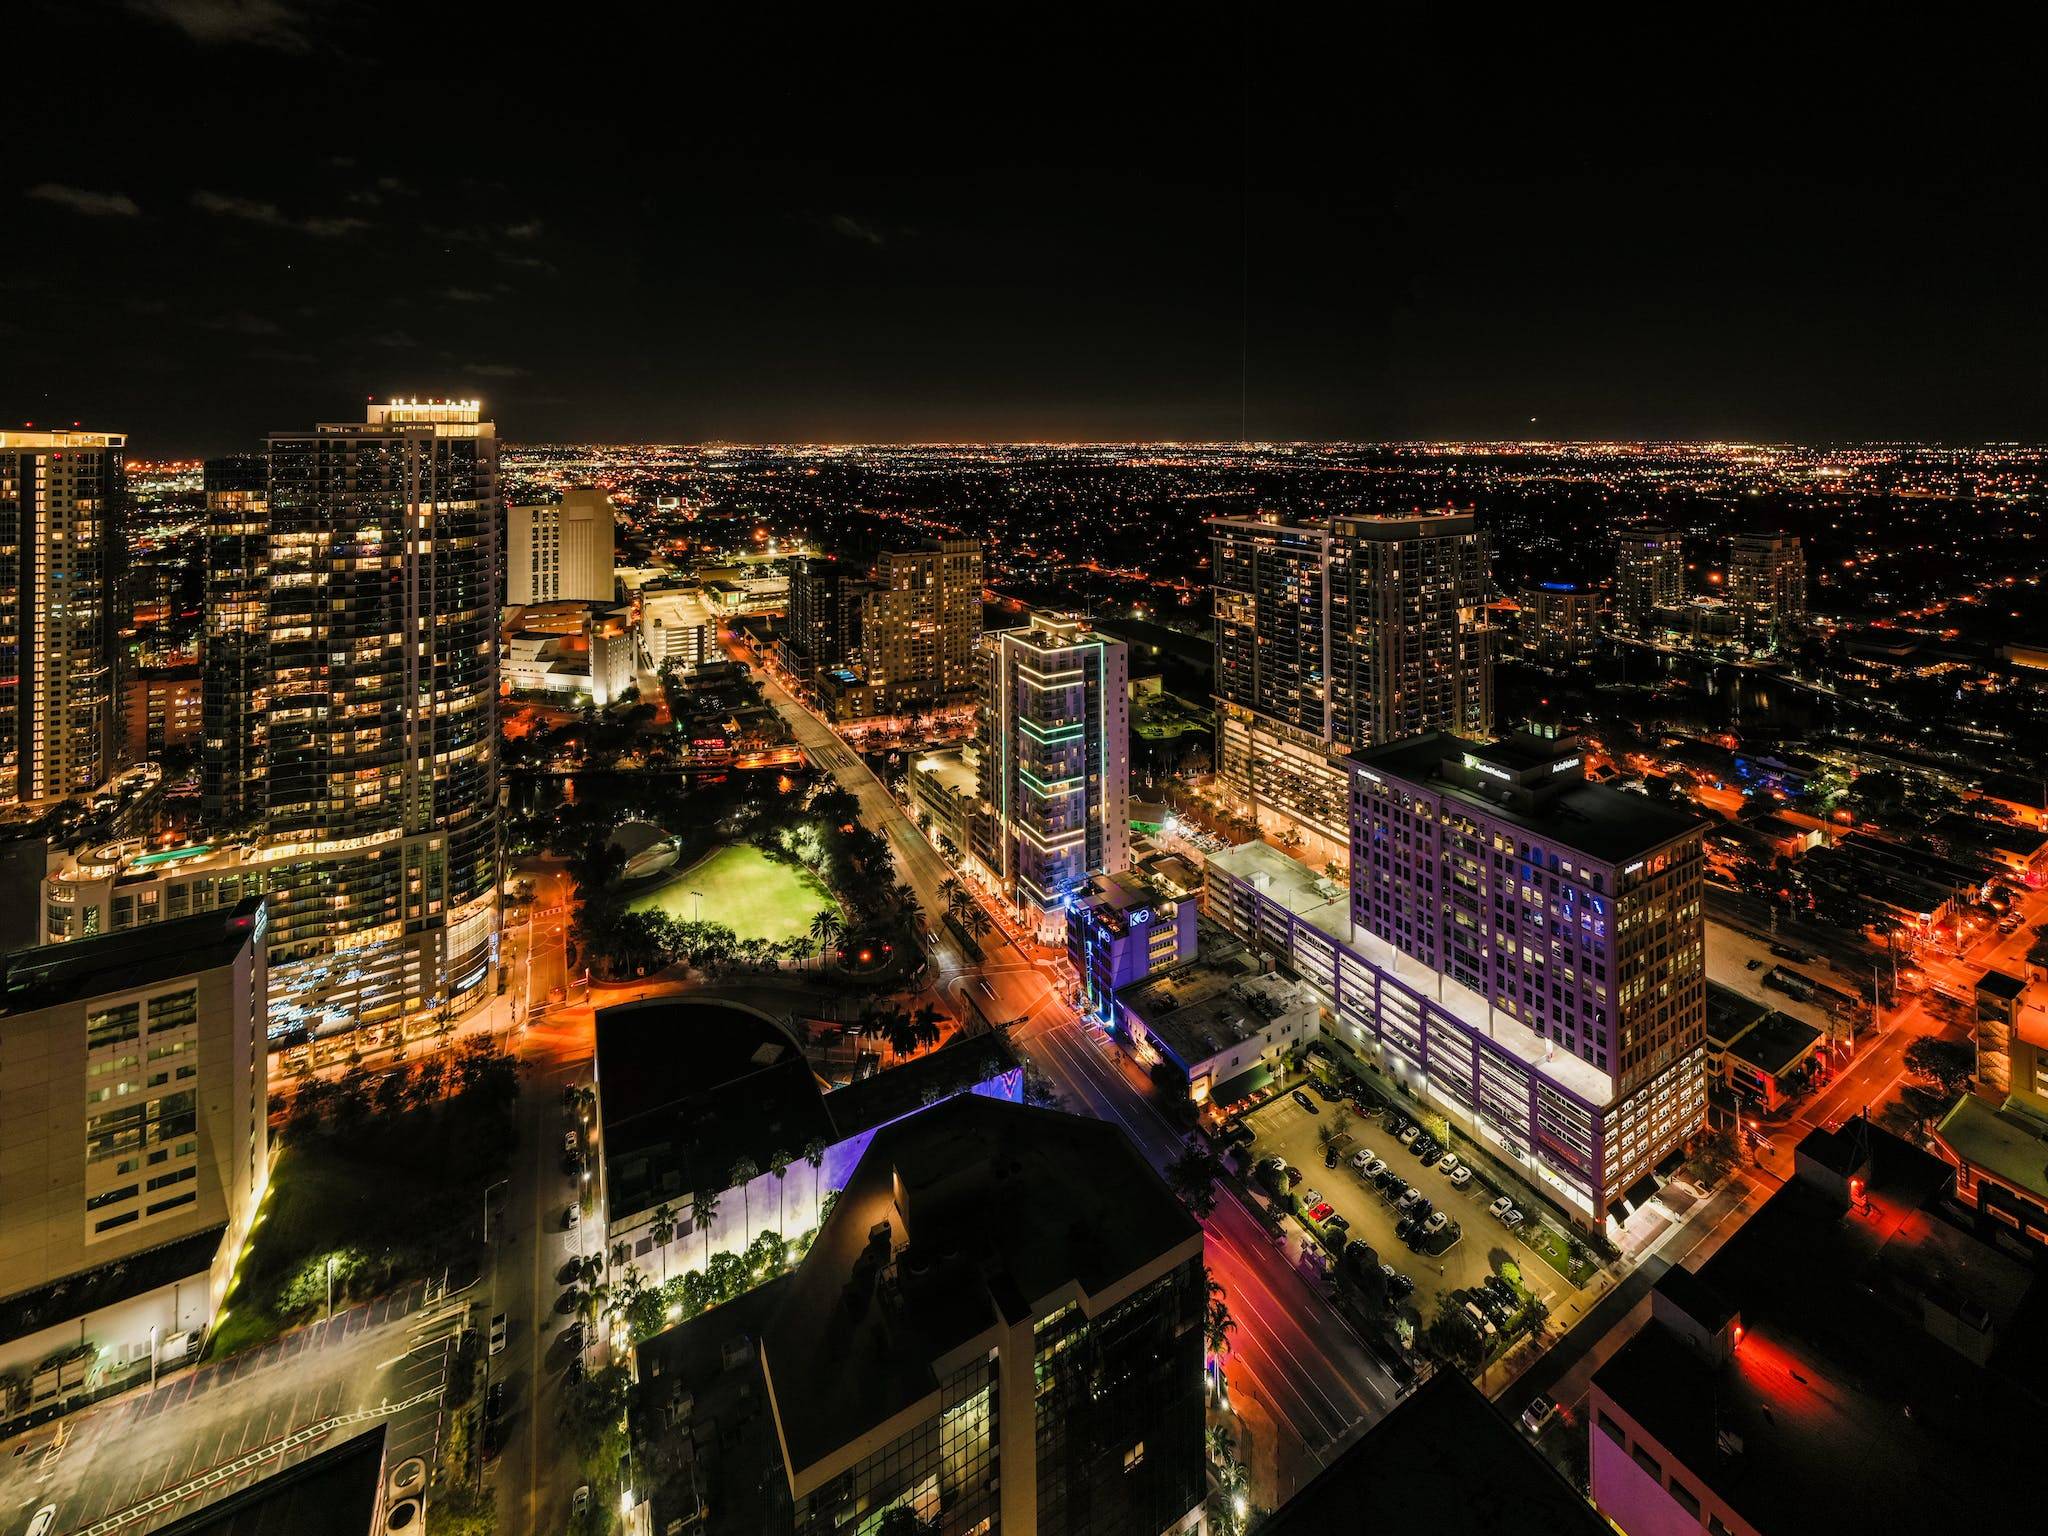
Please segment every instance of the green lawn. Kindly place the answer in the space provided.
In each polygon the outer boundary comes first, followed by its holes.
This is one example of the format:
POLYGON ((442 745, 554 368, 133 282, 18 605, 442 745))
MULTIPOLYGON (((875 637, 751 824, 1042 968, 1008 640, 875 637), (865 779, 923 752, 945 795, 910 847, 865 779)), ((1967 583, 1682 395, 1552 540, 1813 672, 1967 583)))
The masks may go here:
POLYGON ((1545 1262, 1575 1287, 1583 1287, 1596 1272, 1592 1265, 1576 1260, 1572 1251, 1560 1234, 1546 1224, 1530 1223, 1534 1230, 1526 1226, 1521 1234, 1525 1242, 1541 1256, 1545 1262))
POLYGON ((637 895, 628 902, 628 911, 659 910, 685 922, 701 920, 726 925, 742 940, 757 937, 777 943, 807 932, 817 910, 838 908, 833 896, 813 873, 797 865, 774 861, 750 844, 726 844, 714 850, 688 869, 677 873, 660 886, 637 895))

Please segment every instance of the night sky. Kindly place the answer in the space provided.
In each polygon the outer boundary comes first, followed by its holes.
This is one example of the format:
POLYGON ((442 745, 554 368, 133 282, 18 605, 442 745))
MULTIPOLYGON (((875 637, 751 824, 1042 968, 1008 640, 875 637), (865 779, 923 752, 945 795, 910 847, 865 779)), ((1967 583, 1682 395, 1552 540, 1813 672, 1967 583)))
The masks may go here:
POLYGON ((838 8, 829 26, 790 6, 745 29, 701 23, 699 8, 383 6, 287 0, 34 4, 11 25, 7 165, 16 185, 0 197, 0 414, 126 430, 139 457, 252 447, 266 430, 350 417, 368 393, 480 394, 512 440, 841 441, 1623 436, 2039 441, 2048 403, 2041 133, 2029 49, 1983 34, 1952 56, 1924 35, 1792 40, 1742 12, 1740 36, 1506 34, 1471 16, 1438 36, 1398 31, 1375 15, 1345 33, 1264 6, 1206 18, 1164 6, 1126 27, 1093 10, 838 8))

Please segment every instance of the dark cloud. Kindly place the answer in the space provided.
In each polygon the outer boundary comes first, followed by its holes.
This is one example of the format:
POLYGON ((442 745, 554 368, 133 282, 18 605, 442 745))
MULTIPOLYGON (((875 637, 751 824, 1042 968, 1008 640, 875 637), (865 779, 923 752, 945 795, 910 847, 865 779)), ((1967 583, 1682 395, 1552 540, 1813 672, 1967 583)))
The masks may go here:
POLYGON ((30 198, 51 203, 87 217, 137 217, 142 210, 129 196, 116 192, 104 192, 47 182, 29 188, 25 195, 30 198))
POLYGON ((319 7, 311 4, 293 4, 286 0, 128 0, 127 8, 133 13, 176 29, 195 42, 208 46, 245 45, 301 54, 311 48, 310 24, 319 7))
POLYGON ((877 248, 886 247, 887 237, 875 223, 844 214, 831 216, 829 227, 836 233, 849 239, 877 248))
POLYGON ((292 217, 270 202, 200 189, 192 193, 190 201, 193 207, 203 212, 274 228, 296 231, 320 238, 333 238, 356 233, 373 227, 370 221, 350 216, 322 216, 292 217))

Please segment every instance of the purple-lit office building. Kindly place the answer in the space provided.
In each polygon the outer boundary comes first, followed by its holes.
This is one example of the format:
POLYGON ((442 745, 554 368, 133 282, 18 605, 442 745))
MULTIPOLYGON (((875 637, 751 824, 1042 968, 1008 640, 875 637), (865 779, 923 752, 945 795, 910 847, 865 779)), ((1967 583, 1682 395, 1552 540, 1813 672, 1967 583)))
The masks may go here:
POLYGON ((1583 1221, 1625 1215, 1654 1189, 1648 1175, 1692 1134, 1704 1115, 1706 1077, 1702 823, 1681 811, 1587 781, 1576 744, 1525 736, 1487 743, 1434 732, 1350 757, 1351 882, 1347 891, 1264 844, 1247 844, 1208 861, 1210 912, 1252 942, 1279 952, 1325 999, 1324 1029, 1337 1044, 1429 1102, 1583 1221))
POLYGON ((1075 899, 1067 917, 1067 951, 1083 991, 1087 1011, 1106 1022, 1114 1022, 1116 991, 1193 958, 1197 949, 1198 904, 1171 898, 1139 870, 1093 877, 1075 899))

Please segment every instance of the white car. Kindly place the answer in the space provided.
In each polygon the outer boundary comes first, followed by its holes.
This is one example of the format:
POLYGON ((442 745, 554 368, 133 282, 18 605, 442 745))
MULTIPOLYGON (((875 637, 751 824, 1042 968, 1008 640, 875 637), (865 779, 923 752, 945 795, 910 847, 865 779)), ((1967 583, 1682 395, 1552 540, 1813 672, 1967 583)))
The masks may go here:
POLYGON ((26 1530, 26 1536, 45 1536, 53 1527, 57 1513, 57 1506, 53 1504, 46 1504, 37 1511, 26 1530))
POLYGON ((576 1131, 572 1130, 565 1133, 563 1141, 563 1153, 572 1155, 578 1152, 579 1148, 578 1137, 576 1131))
POLYGON ((1312 1188, 1302 1193, 1300 1200, 1303 1207, 1311 1210, 1324 1203, 1323 1195, 1317 1190, 1312 1188))
POLYGON ((580 1203, 572 1203, 567 1209, 565 1223, 567 1228, 573 1230, 579 1226, 581 1217, 580 1208, 580 1203))
POLYGON ((490 1324, 488 1354, 495 1357, 504 1350, 506 1342, 507 1322, 505 1313, 494 1314, 490 1324))
POLYGON ((1399 1135, 1398 1139, 1403 1146, 1408 1146, 1412 1144, 1420 1133, 1420 1128, 1413 1123, 1403 1128, 1399 1135))
POLYGON ((1494 1200, 1488 1207, 1488 1213, 1496 1218, 1502 1217, 1505 1213, 1513 1208, 1511 1199, 1505 1195, 1494 1200))
POLYGON ((1445 1153, 1434 1165, 1438 1173, 1451 1174, 1459 1165, 1458 1161, 1454 1154, 1445 1153))
POLYGON ((1523 1214, 1511 1206, 1499 1218, 1504 1226, 1511 1230, 1519 1226, 1524 1220, 1523 1214))
POLYGON ((1370 1148, 1362 1147, 1350 1158, 1350 1165, 1356 1170, 1364 1170, 1373 1159, 1374 1155, 1370 1148))
POLYGON ((1420 1190, 1411 1186, 1402 1194, 1397 1203, 1399 1209, 1406 1210, 1411 1208, 1423 1198, 1420 1190))
POLYGON ((1447 1213, 1439 1210, 1432 1213, 1423 1226, 1424 1234, 1432 1236, 1440 1232, 1448 1225, 1449 1219, 1447 1213))
POLYGON ((1461 1188, 1471 1181, 1472 1174, 1469 1168, 1461 1164, 1449 1175, 1449 1182, 1455 1188, 1461 1188))
POLYGON ((1361 1170, 1365 1177, 1375 1179, 1386 1170, 1388 1165, 1381 1159, 1376 1156, 1361 1170))

